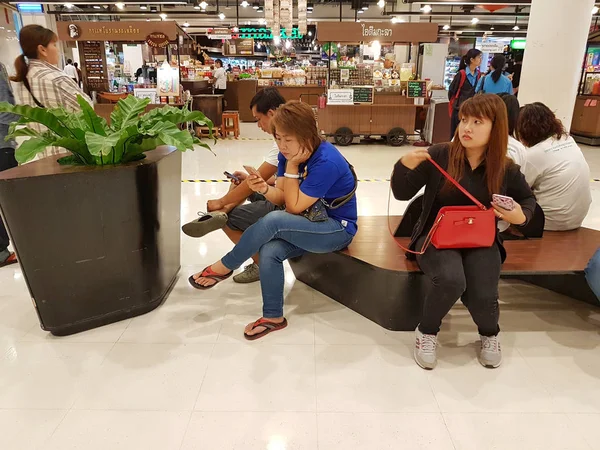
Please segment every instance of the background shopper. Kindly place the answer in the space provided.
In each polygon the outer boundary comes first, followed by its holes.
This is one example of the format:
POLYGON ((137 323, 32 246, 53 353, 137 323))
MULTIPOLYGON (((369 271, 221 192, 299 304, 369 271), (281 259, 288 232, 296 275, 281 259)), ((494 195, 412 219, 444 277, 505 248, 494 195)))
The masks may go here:
POLYGON ((502 55, 496 55, 492 60, 491 65, 493 70, 480 78, 476 88, 476 93, 502 94, 500 93, 513 94, 513 89, 512 82, 509 77, 503 73, 506 62, 506 58, 502 55))
POLYGON ((454 99, 453 109, 451 113, 451 134, 450 139, 455 138, 455 132, 458 126, 458 112, 463 102, 475 95, 475 89, 480 77, 480 72, 479 67, 482 61, 482 51, 475 49, 470 49, 460 62, 459 69, 450 86, 448 97, 451 102, 454 99))
MULTIPOLYGON (((0 172, 18 166, 17 162, 15 158, 15 142, 11 140, 7 142, 5 139, 8 134, 9 126, 12 122, 19 120, 20 116, 9 113, 0 113, 0 172)), ((17 261, 16 255, 8 250, 9 242, 9 237, 6 228, 0 216, 0 267, 16 263, 17 261)), ((0 62, 0 102, 7 102, 14 105, 14 96, 10 84, 5 66, 0 62)))

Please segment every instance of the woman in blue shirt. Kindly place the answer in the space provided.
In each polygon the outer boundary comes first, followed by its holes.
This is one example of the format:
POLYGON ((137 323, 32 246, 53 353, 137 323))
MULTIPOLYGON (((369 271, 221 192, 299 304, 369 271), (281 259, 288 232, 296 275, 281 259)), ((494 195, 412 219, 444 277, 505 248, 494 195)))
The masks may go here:
POLYGON ((492 60, 491 65, 494 70, 491 72, 480 78, 476 88, 476 93, 483 92, 481 93, 496 94, 505 93, 512 94, 513 90, 512 81, 507 76, 503 74, 503 70, 506 63, 506 58, 502 55, 496 55, 492 60))
POLYGON ((307 253, 329 253, 348 247, 357 231, 357 205, 355 193, 356 180, 349 164, 337 149, 331 144, 321 140, 312 108, 308 104, 295 101, 291 101, 279 107, 271 120, 271 127, 280 151, 279 156, 278 175, 275 187, 269 186, 258 174, 250 174, 247 180, 250 188, 264 196, 269 202, 280 206, 285 205, 285 211, 273 211, 246 230, 234 248, 219 261, 190 277, 189 284, 198 289, 207 289, 230 277, 232 272, 258 252, 260 260, 259 266, 263 303, 263 317, 245 327, 244 336, 250 341, 286 327, 287 322, 283 315, 284 287, 284 276, 283 261, 307 253), (321 214, 306 214, 306 210, 314 212, 314 207, 321 207, 321 214), (336 209, 330 208, 335 199, 336 209))

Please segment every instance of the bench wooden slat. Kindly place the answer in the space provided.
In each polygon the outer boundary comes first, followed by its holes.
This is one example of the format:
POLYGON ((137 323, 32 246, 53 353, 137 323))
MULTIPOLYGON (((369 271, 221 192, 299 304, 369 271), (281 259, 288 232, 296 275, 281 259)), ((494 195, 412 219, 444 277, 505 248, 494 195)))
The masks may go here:
MULTIPOLYGON (((583 271, 589 260, 600 245, 600 231, 584 228, 565 232, 545 232, 542 239, 532 240, 506 241, 507 259, 502 268, 502 274, 553 273, 560 273, 579 272, 583 271)), ((359 218, 359 231, 352 244, 343 253, 365 262, 384 269, 406 272, 421 272, 415 261, 406 260, 403 250, 395 244, 394 239, 407 247, 409 238, 393 238, 389 232, 387 216, 365 216, 359 218)), ((391 227, 394 231, 401 219, 399 215, 390 218, 391 227)))

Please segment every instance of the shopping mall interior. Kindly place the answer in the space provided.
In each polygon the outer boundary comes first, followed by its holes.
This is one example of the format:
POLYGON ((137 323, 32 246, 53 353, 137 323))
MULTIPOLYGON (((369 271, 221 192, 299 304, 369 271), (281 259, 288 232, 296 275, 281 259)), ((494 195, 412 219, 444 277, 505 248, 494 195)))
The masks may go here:
MULTIPOLYGON (((600 11, 594 0, 194 0, 46 3, 0 1, 0 159, 13 154, 20 165, 0 172, 0 212, 11 242, 0 268, 0 450, 600 450, 600 11), (495 210, 492 249, 506 249, 504 265, 494 272, 483 259, 468 273, 466 257, 484 249, 432 244, 417 261, 404 256, 427 208, 440 208, 451 195, 428 184, 423 197, 398 195, 399 173, 420 171, 407 163, 429 149, 431 155, 462 150, 467 191, 478 180, 469 145, 479 126, 503 127, 503 153, 516 141, 524 153, 515 172, 536 209, 529 209, 508 187, 511 208, 495 210), (428 254, 462 254, 466 288, 443 318, 438 336, 427 334, 423 324, 443 296, 443 281, 421 262, 428 254), (309 195, 310 175, 340 153, 355 170, 356 193, 344 207, 332 208, 331 181, 322 194, 309 195), (288 130, 284 114, 293 114, 295 103, 262 108, 263 93, 279 92, 282 102, 300 101, 300 111, 312 111, 322 159, 295 162, 290 135, 304 136, 300 119, 288 130), (282 284, 269 252, 274 242, 302 250, 274 257, 283 262, 284 327, 256 322, 282 284), (474 313, 474 285, 491 275, 496 332, 486 335, 481 328, 488 318, 474 313), (284 206, 254 218, 247 228, 234 228, 235 211, 260 202, 284 206), (321 226, 334 223, 352 242, 334 248, 317 246, 321 226), (51 30, 50 38, 26 55, 24 34, 33 24, 51 30), (501 104, 496 116, 464 117, 458 104, 501 104), (238 189, 231 175, 249 189, 231 208, 210 206, 238 189), (31 84, 7 80, 18 75, 15 60, 25 53, 31 84), (48 81, 32 72, 42 60, 57 97, 34 84, 48 81), (323 223, 303 212, 322 201, 329 215, 323 223), (278 226, 260 245, 250 241, 269 225, 278 226), (534 141, 527 136, 541 136, 547 120, 563 126, 534 141), (57 43, 58 63, 45 57, 49 42, 57 43), (220 275, 214 262, 235 270, 235 280, 220 275), (272 167, 276 185, 269 186, 263 167, 272 167), (503 80, 508 84, 500 102, 494 89, 503 80), (267 198, 243 204, 253 190, 267 198), (517 101, 513 133, 509 98, 517 101), (525 232, 520 214, 539 229, 525 232), (308 234, 311 243, 297 244, 296 234, 308 234), (557 215, 577 224, 560 228, 557 215), (251 259, 253 244, 261 256, 257 266, 251 259), (337 216, 351 204, 356 216, 337 216), (359 226, 351 237, 347 220, 359 226)), ((480 162, 487 171, 493 145, 486 140, 480 162)))

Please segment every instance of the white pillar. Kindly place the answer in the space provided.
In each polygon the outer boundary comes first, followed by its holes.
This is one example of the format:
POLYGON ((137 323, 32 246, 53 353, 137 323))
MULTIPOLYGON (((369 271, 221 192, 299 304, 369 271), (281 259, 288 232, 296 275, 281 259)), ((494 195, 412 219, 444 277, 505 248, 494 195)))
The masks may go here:
POLYGON ((570 128, 590 24, 595 0, 532 0, 522 72, 519 90, 519 100, 522 105, 535 102, 541 102, 547 105, 562 121, 566 129, 570 128))

